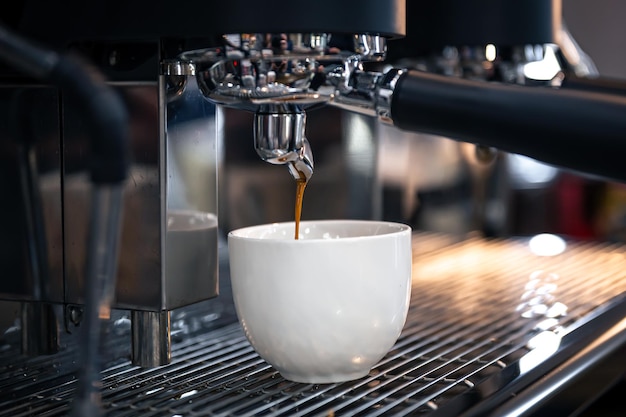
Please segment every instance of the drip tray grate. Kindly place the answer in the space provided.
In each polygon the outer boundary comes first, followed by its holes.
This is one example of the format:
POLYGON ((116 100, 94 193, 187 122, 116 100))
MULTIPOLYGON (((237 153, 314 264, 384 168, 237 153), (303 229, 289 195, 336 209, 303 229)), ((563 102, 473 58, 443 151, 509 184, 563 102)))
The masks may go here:
MULTIPOLYGON (((171 365, 152 369, 142 369, 129 364, 127 351, 110 360, 103 374, 103 406, 107 416, 278 416, 387 415, 428 414, 467 392, 484 380, 498 374, 529 352, 528 341, 541 331, 565 334, 626 290, 625 251, 623 246, 592 243, 570 243, 564 254, 548 257, 532 255, 525 240, 492 240, 474 238, 457 241, 448 236, 417 233, 414 237, 414 279, 411 305, 406 325, 395 346, 367 377, 349 383, 316 385, 295 383, 285 380, 256 354, 247 341, 238 323, 226 324, 214 329, 191 332, 174 343, 171 365)), ((76 350, 71 339, 57 355, 24 359, 5 336, 0 355, 0 416, 47 416, 68 415, 76 385, 76 350)), ((108 341, 112 352, 130 344, 128 332, 113 332, 108 341)), ((185 310, 186 319, 208 313, 195 307, 185 310)))

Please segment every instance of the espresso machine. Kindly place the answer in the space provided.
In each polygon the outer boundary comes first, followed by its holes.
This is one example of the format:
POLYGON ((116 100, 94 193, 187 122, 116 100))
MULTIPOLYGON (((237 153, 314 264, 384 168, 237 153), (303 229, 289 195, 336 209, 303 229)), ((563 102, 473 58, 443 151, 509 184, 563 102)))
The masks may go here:
MULTIPOLYGON (((291 20, 292 9, 279 4, 226 3, 201 5, 190 2, 174 9, 141 1, 119 7, 105 2, 97 3, 24 1, 2 17, 3 68, 2 77, 3 128, 6 146, 3 180, 9 195, 5 216, 13 226, 3 233, 3 269, 8 273, 1 286, 2 299, 18 302, 22 352, 33 356, 58 353, 60 333, 82 333, 83 369, 81 379, 88 385, 99 381, 96 348, 108 336, 100 334, 98 321, 111 319, 111 310, 130 310, 132 362, 146 368, 170 363, 173 310, 213 298, 218 294, 217 176, 223 144, 218 105, 242 108, 256 113, 256 148, 266 161, 287 164, 293 175, 312 175, 313 161, 304 133, 305 109, 327 101, 318 94, 298 93, 304 88, 292 87, 272 74, 250 66, 262 51, 243 44, 242 32, 264 34, 285 32, 304 33, 297 47, 306 48, 292 83, 308 84, 316 63, 307 57, 324 53, 326 35, 331 29, 359 35, 367 58, 379 59, 381 38, 404 34, 404 4, 399 1, 346 3, 340 7, 319 3, 298 22, 291 20), (268 18, 249 12, 258 9, 268 18), (328 20, 326 10, 337 10, 328 20), (188 14, 195 15, 198 22, 189 21, 188 14)), ((86 388, 81 396, 87 398, 94 389, 86 388)))
MULTIPOLYGON (((250 115, 250 146, 262 161, 281 166, 289 180, 315 179, 315 139, 307 137, 307 114, 328 105, 404 131, 425 133, 532 157, 549 164, 620 181, 626 180, 620 156, 626 149, 626 99, 614 90, 542 87, 493 83, 432 73, 405 66, 400 58, 414 58, 413 50, 390 49, 398 66, 387 66, 388 43, 399 41, 411 28, 406 11, 421 12, 399 0, 326 2, 255 3, 242 0, 210 4, 184 3, 175 7, 138 1, 122 4, 24 0, 13 14, 4 16, 2 94, 6 190, 12 190, 6 218, 12 220, 3 236, 3 264, 11 277, 1 281, 0 297, 18 306, 21 353, 33 357, 62 357, 68 349, 60 340, 78 333, 83 371, 62 375, 66 383, 89 382, 73 400, 74 390, 52 393, 64 414, 70 402, 75 413, 102 402, 88 400, 102 395, 108 411, 162 413, 161 403, 175 414, 202 413, 202 405, 216 407, 215 413, 271 411, 280 404, 291 404, 304 414, 320 409, 306 405, 313 397, 322 404, 346 398, 359 387, 362 412, 378 401, 375 380, 352 387, 299 387, 280 381, 253 356, 232 321, 214 330, 200 329, 179 344, 173 357, 172 313, 223 295, 218 284, 220 226, 218 222, 218 189, 225 142, 225 113, 238 110, 250 115), (81 95, 72 93, 73 74, 86 80, 121 112, 116 119, 93 122, 81 95), (115 309, 130 312, 114 324, 129 327, 125 340, 131 348, 123 363, 116 357, 102 373, 95 344, 113 350, 115 332, 100 330, 101 323, 115 320, 115 309), (287 34, 291 49, 279 51, 261 43, 265 34, 287 34), (243 381, 258 385, 270 398, 247 408, 255 391, 243 381), (57 83, 55 63, 67 61, 73 70, 57 83), (101 387, 131 391, 109 402, 101 387), (339 51, 331 51, 332 39, 345 36, 351 41, 339 51), (100 160, 110 162, 115 175, 99 177, 100 160), (113 152, 103 147, 107 137, 119 138, 113 152), (243 368, 242 379, 227 380, 243 368), (119 126, 116 132, 103 131, 108 126, 119 126), (135 397, 132 389, 148 387, 135 397)), ((408 413, 422 406, 437 410, 431 401, 410 402, 399 377, 393 376, 380 386, 392 386, 399 395, 375 407, 381 413, 396 403, 406 404, 408 413)), ((584 316, 598 331, 606 331, 622 310, 621 303, 610 303, 607 315, 584 316)), ((412 380, 410 354, 399 346, 389 371, 406 368, 405 380, 412 380)), ((558 11, 550 2, 544 36, 531 42, 548 42, 558 11)), ((37 413, 36 395, 17 385, 5 391, 15 398, 25 393, 37 413)), ((568 341, 554 357, 553 364, 561 363, 573 350, 568 341)), ((480 357, 478 374, 501 364, 480 357)), ((451 409, 470 403, 465 399, 452 401, 451 409)), ((8 410, 16 411, 9 398, 2 399, 8 410)), ((576 339, 587 341, 590 334, 577 332, 576 339)), ((438 245, 448 245, 446 238, 434 237, 438 245)), ((47 378, 36 379, 33 393, 47 378)), ((111 110, 96 108, 95 113, 108 115, 111 110)), ((516 373, 532 377, 538 370, 516 373)))

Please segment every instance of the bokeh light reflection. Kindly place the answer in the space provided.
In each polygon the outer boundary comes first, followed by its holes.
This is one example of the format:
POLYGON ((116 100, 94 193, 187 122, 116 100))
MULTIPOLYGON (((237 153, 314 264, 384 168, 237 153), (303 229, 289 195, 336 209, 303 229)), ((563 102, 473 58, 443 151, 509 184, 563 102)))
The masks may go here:
POLYGON ((544 233, 533 236, 530 240, 528 244, 531 252, 539 256, 555 256, 564 252, 567 246, 565 240, 555 234, 544 233))

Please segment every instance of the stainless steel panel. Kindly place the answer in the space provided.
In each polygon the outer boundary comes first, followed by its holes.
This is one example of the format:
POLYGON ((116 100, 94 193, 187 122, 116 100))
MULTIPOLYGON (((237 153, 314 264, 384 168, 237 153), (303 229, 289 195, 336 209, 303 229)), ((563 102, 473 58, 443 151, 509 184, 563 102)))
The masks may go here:
MULTIPOLYGON (((217 202, 216 198, 218 155, 217 137, 215 129, 215 107, 203 99, 195 85, 195 77, 187 77, 185 88, 168 97, 164 84, 150 83, 117 84, 129 106, 131 125, 132 164, 124 192, 123 222, 119 260, 115 307, 151 311, 169 310, 213 297, 217 294, 217 202)), ((71 103, 68 103, 64 116, 64 182, 65 220, 66 302, 82 304, 83 269, 85 264, 90 184, 84 169, 88 162, 87 141, 82 132, 79 119, 72 115, 71 103)))
POLYGON ((0 189, 2 193, 0 208, 2 227, 0 234, 0 269, 3 277, 0 281, 0 298, 59 302, 63 300, 62 221, 61 197, 59 192, 61 181, 61 166, 59 126, 59 98, 56 89, 26 85, 19 87, 3 86, 0 90, 0 189))

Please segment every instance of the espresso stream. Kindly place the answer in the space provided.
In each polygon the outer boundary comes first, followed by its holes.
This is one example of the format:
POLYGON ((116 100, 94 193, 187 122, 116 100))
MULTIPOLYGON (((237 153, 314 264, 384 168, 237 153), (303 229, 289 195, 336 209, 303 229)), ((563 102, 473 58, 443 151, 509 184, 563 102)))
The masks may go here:
POLYGON ((296 180, 296 187, 295 210, 295 239, 297 240, 299 237, 299 230, 303 199, 304 191, 307 184, 307 180, 303 178, 299 178, 301 179, 296 180))

